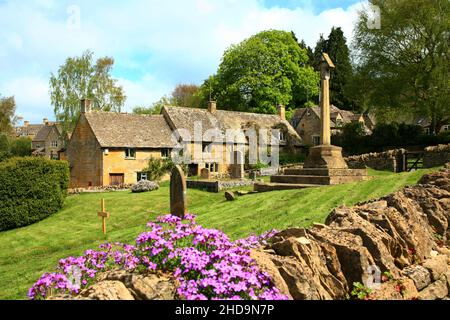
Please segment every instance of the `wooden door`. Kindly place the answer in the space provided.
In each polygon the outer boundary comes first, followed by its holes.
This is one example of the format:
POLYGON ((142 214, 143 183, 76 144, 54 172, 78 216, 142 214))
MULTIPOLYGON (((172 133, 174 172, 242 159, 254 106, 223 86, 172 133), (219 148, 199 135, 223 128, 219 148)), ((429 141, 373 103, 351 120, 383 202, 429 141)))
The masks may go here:
POLYGON ((124 183, 124 174, 110 174, 110 185, 123 185, 124 183))

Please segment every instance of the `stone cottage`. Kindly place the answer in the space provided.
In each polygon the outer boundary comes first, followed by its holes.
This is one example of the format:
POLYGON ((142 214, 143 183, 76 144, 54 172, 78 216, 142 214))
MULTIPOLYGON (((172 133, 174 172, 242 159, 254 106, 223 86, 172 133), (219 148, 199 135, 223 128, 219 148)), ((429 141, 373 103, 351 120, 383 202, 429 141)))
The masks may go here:
POLYGON ((278 106, 279 115, 241 112, 222 110, 218 110, 214 101, 210 101, 207 109, 175 107, 163 107, 162 112, 173 131, 182 129, 188 132, 188 138, 182 136, 183 143, 188 143, 190 147, 189 153, 194 154, 196 149, 204 152, 201 159, 192 159, 192 163, 189 166, 189 175, 199 175, 203 168, 207 168, 214 175, 226 175, 230 169, 230 160, 236 162, 231 156, 235 151, 240 151, 243 156, 249 153, 249 146, 252 142, 246 133, 252 129, 256 132, 261 132, 262 128, 268 132, 273 129, 279 129, 279 136, 275 139, 280 148, 280 152, 287 148, 291 148, 290 152, 295 152, 301 145, 301 139, 290 124, 285 118, 285 106, 278 106), (201 135, 196 135, 195 128, 196 124, 199 128, 201 135), (216 131, 216 136, 208 136, 207 131, 211 132, 216 131), (220 143, 214 142, 217 136, 220 136, 220 143), (230 132, 241 133, 236 135, 229 134, 230 132), (212 156, 208 159, 209 154, 212 156))
MULTIPOLYGON (((303 143, 308 146, 315 146, 321 144, 320 137, 320 109, 317 105, 313 107, 300 108, 295 111, 291 120, 291 124, 302 139, 303 143)), ((362 123, 367 133, 370 134, 376 123, 373 115, 367 114, 357 114, 351 111, 338 109, 336 106, 330 105, 330 117, 331 133, 332 135, 338 133, 344 125, 356 121, 362 123)))
POLYGON ((48 123, 48 119, 44 117, 43 122, 44 123, 38 124, 30 124, 30 122, 26 120, 24 121, 22 126, 19 126, 15 127, 16 138, 17 137, 27 137, 31 139, 35 139, 34 138, 41 129, 48 123))
POLYGON ((159 158, 168 157, 174 145, 171 139, 171 132, 170 128, 162 115, 142 115, 94 111, 90 110, 91 100, 81 100, 81 113, 67 146, 66 154, 70 165, 70 187, 81 187, 130 184, 142 179, 147 179, 142 171, 147 166, 149 157, 159 158))
POLYGON ((32 154, 35 156, 42 156, 46 157, 50 159, 60 159, 59 153, 64 147, 64 141, 63 137, 61 133, 61 128, 57 123, 46 122, 36 134, 32 141, 32 154))
POLYGON ((70 187, 103 186, 107 185, 128 184, 147 178, 142 170, 147 166, 149 158, 159 158, 170 157, 174 148, 178 148, 182 145, 186 146, 187 152, 184 156, 190 156, 189 175, 199 175, 202 168, 208 168, 212 174, 227 173, 231 165, 224 160, 240 146, 248 146, 249 142, 245 137, 233 138, 231 150, 225 146, 228 138, 225 134, 227 129, 244 130, 252 128, 265 129, 279 128, 281 148, 294 147, 300 147, 301 139, 289 123, 284 118, 284 107, 279 107, 280 115, 270 115, 217 110, 215 102, 210 102, 208 109, 201 109, 174 107, 167 106, 163 108, 160 115, 142 115, 134 114, 90 111, 90 100, 81 100, 81 113, 68 144, 66 152, 70 166, 71 176, 70 187), (204 134, 210 129, 224 135, 220 146, 213 143, 217 140, 204 134), (200 159, 192 158, 198 150, 205 156, 200 159), (218 157, 222 157, 222 161, 217 161, 218 157), (222 151, 219 156, 218 150, 222 151))

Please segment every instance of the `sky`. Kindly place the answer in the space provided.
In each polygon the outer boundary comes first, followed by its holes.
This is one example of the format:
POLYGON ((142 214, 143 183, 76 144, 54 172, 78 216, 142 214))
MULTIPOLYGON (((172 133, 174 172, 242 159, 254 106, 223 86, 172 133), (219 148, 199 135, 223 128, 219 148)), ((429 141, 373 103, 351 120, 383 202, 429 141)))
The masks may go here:
POLYGON ((95 58, 110 56, 116 60, 111 74, 123 87, 127 98, 123 111, 130 111, 137 105, 149 106, 164 95, 169 95, 178 83, 192 83, 200 85, 208 76, 216 72, 224 52, 231 44, 236 44, 260 31, 271 29, 294 31, 297 37, 313 48, 321 33, 327 36, 333 26, 341 27, 349 41, 352 37, 353 27, 358 11, 366 2, 361 0, 131 0, 124 1, 112 0, 0 0, 0 95, 4 97, 14 95, 17 106, 16 114, 33 123, 41 123, 43 118, 54 119, 53 107, 50 102, 48 82, 51 74, 56 73, 67 57, 79 56, 87 49, 93 50, 95 58))

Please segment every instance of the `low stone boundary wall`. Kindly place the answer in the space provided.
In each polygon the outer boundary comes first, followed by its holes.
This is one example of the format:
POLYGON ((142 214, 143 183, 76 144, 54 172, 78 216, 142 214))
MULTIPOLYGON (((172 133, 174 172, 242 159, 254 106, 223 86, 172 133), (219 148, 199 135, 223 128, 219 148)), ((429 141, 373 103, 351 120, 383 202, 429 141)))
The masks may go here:
POLYGON ((187 188, 203 190, 204 191, 217 193, 223 190, 238 187, 254 185, 254 181, 250 180, 232 180, 228 181, 212 180, 211 181, 205 180, 187 180, 187 188))
POLYGON ((433 146, 425 148, 424 158, 423 159, 423 163, 424 167, 428 168, 438 166, 444 165, 445 163, 450 162, 450 144, 446 144, 448 145, 443 145, 433 146))
POLYGON ((98 186, 83 188, 74 188, 68 189, 68 194, 92 193, 110 192, 113 191, 121 191, 130 190, 132 184, 122 184, 124 185, 108 186, 98 186))
POLYGON ((348 165, 350 169, 360 169, 368 167, 377 170, 388 170, 394 172, 398 172, 402 171, 404 155, 408 152, 404 149, 395 149, 384 152, 363 154, 363 155, 352 156, 344 158, 348 165))

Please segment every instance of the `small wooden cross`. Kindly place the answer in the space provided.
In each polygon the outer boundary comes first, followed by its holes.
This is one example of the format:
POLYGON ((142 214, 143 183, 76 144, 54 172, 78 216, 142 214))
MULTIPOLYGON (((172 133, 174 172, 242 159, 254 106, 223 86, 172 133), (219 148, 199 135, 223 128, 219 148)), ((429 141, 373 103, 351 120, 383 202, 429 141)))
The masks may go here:
POLYGON ((107 211, 106 213, 105 204, 105 199, 102 199, 101 202, 101 212, 98 212, 98 216, 102 218, 102 230, 104 235, 106 235, 106 219, 110 217, 110 215, 107 211))

